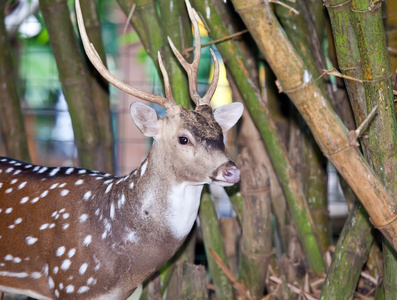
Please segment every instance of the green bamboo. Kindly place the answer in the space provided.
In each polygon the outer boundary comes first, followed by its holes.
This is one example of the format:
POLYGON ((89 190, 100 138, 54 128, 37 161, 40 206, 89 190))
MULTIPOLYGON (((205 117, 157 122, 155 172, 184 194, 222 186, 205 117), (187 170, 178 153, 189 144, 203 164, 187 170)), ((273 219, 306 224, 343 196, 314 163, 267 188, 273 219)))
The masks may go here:
MULTIPOLYGON (((372 109, 376 104, 378 107, 377 115, 368 129, 369 135, 368 146, 367 150, 370 157, 373 168, 385 185, 391 191, 392 195, 397 196, 397 183, 396 179, 397 171, 397 151, 393 151, 397 146, 397 125, 391 79, 392 72, 386 42, 386 37, 382 17, 381 3, 374 2, 363 0, 352 0, 352 11, 353 23, 359 46, 363 67, 363 72, 364 86, 366 93, 366 102, 368 110, 372 109)), ((391 299, 397 298, 397 263, 396 254, 390 246, 387 241, 384 241, 383 252, 384 250, 385 272, 384 281, 385 299, 391 299)))
MULTIPOLYGON (((98 126, 100 138, 99 140, 100 146, 99 148, 101 159, 98 160, 97 169, 109 173, 114 173, 113 134, 111 119, 109 92, 109 84, 89 62, 88 65, 93 106, 95 110, 96 120, 98 120, 98 126)), ((101 29, 99 18, 97 10, 96 1, 92 0, 81 1, 81 8, 84 18, 84 23, 89 39, 94 46, 105 66, 106 66, 106 55, 102 40, 101 29)))
POLYGON ((72 121, 75 137, 75 141, 79 155, 80 166, 87 168, 96 169, 99 157, 98 156, 99 131, 96 122, 94 106, 91 97, 91 90, 86 71, 78 47, 70 18, 66 0, 40 0, 40 8, 43 15, 50 38, 52 48, 56 61, 60 78, 72 121))
MULTIPOLYGON (((339 67, 343 74, 359 79, 362 78, 361 59, 355 34, 351 23, 350 12, 350 3, 343 4, 345 1, 325 1, 327 7, 331 22, 336 48, 339 67)), ((353 256, 351 262, 346 261, 342 264, 339 259, 344 256, 339 253, 343 249, 352 253, 367 253, 371 246, 373 239, 373 234, 366 234, 361 239, 358 234, 355 240, 351 239, 351 244, 344 244, 342 249, 338 242, 333 261, 322 291, 322 295, 323 299, 331 298, 337 294, 339 298, 345 295, 351 295, 354 291, 357 284, 358 276, 365 262, 364 258, 362 259, 353 261, 353 256), (333 265, 339 266, 343 270, 350 270, 347 272, 342 272, 333 265), (350 265, 349 268, 342 268, 342 265, 350 265), (353 277, 356 281, 351 281, 353 277)), ((362 123, 366 114, 365 92, 363 84, 359 82, 345 79, 345 83, 353 109, 357 125, 362 123)), ((343 231, 340 240, 341 241, 345 240, 344 234, 349 235, 349 231, 356 232, 370 232, 371 224, 367 220, 367 214, 361 206, 354 210, 363 213, 357 218, 348 219, 355 222, 352 224, 346 222, 347 229, 343 231)), ((365 154, 367 154, 367 139, 361 139, 361 144, 365 154)), ((368 155, 365 155, 368 161, 368 155)))
POLYGON ((392 66, 392 70, 395 71, 397 68, 397 2, 392 0, 388 0, 390 1, 385 1, 385 20, 384 18, 385 23, 386 37, 387 37, 388 45, 393 50, 389 52, 390 56, 390 61, 392 66))
POLYGON ((314 25, 321 44, 322 40, 324 28, 326 21, 325 15, 324 6, 322 2, 317 0, 307 0, 309 1, 305 1, 309 9, 312 20, 314 25))
POLYGON ((368 257, 373 238, 372 227, 370 224, 368 216, 363 206, 357 204, 354 209, 350 211, 348 218, 338 241, 333 260, 324 283, 320 299, 353 299, 355 291, 362 267, 365 263, 368 257), (367 224, 359 226, 356 224, 367 224))
POLYGON ((365 161, 362 156, 351 143, 352 137, 348 135, 347 130, 331 106, 327 98, 316 85, 314 79, 308 71, 300 58, 295 52, 269 6, 267 2, 263 2, 259 0, 247 0, 243 1, 234 1, 234 5, 245 23, 261 52, 266 58, 278 78, 278 87, 287 93, 309 126, 325 156, 329 158, 354 191, 367 210, 374 224, 392 244, 393 248, 397 249, 397 242, 394 238, 397 231, 397 222, 393 222, 396 218, 397 205, 379 179, 365 161))
POLYGON ((13 51, 7 34, 4 22, 5 14, 5 8, 7 1, 1 1, 0 6, 0 90, 0 131, 3 137, 6 154, 20 160, 26 161, 30 160, 24 121, 19 100, 17 89, 17 83, 18 73, 14 63, 13 51))
POLYGON ((166 296, 166 300, 204 300, 208 299, 208 289, 206 279, 206 274, 204 266, 200 265, 196 265, 187 262, 178 265, 175 269, 170 283, 170 288, 166 296))
POLYGON ((228 300, 233 299, 233 290, 230 282, 219 266, 218 266, 210 252, 210 249, 214 250, 221 258, 225 264, 227 264, 227 260, 222 241, 222 239, 218 222, 214 204, 206 187, 202 194, 199 215, 201 227, 204 242, 205 252, 207 257, 208 267, 214 284, 216 297, 218 299, 228 300))
POLYGON ((241 244, 240 248, 241 252, 239 271, 239 278, 255 299, 260 299, 263 295, 267 273, 268 265, 270 261, 272 247, 271 230, 270 195, 270 183, 268 173, 266 167, 262 164, 258 165, 248 147, 242 149, 238 160, 238 164, 241 170, 241 191, 243 196, 244 206, 243 218, 241 222, 242 230, 241 244))
MULTIPOLYGON (((299 129, 299 136, 296 140, 297 146, 301 148, 297 156, 291 156, 302 171, 301 176, 301 184, 307 200, 315 228, 316 233, 317 233, 323 250, 327 249, 330 243, 330 237, 328 221, 328 213, 326 193, 326 187, 325 158, 322 154, 305 122, 298 114, 295 118, 299 129)), ((320 47, 318 39, 312 39, 317 36, 304 1, 299 0, 294 3, 289 3, 289 6, 299 10, 300 14, 291 14, 290 9, 280 5, 276 6, 276 12, 287 35, 292 44, 314 77, 318 78, 320 75, 320 65, 323 61, 320 47), (314 57, 318 57, 317 62, 314 57)), ((316 81, 325 94, 327 89, 323 80, 316 81)))
MULTIPOLYGON (((228 70, 233 76, 240 91, 247 107, 259 130, 269 152, 271 159, 284 190, 294 222, 296 225, 310 267, 314 272, 321 273, 325 273, 325 269, 321 251, 316 239, 313 228, 312 222, 306 201, 294 177, 295 177, 285 149, 277 132, 277 130, 266 105, 261 98, 259 90, 255 87, 246 68, 241 54, 233 41, 229 40, 216 45, 226 63, 228 70)), ((205 19, 206 24, 210 27, 210 37, 214 40, 216 40, 229 35, 219 16, 209 1, 205 6, 201 1, 195 0, 193 4, 205 19)))
POLYGON ((185 48, 189 47, 193 44, 191 26, 183 0, 165 0, 159 2, 159 6, 161 15, 160 20, 162 25, 161 27, 163 31, 163 42, 165 46, 163 48, 164 57, 167 71, 170 76, 170 82, 176 103, 185 107, 189 108, 190 104, 189 87, 186 72, 179 63, 168 44, 167 37, 170 37, 177 49, 181 51, 185 48))

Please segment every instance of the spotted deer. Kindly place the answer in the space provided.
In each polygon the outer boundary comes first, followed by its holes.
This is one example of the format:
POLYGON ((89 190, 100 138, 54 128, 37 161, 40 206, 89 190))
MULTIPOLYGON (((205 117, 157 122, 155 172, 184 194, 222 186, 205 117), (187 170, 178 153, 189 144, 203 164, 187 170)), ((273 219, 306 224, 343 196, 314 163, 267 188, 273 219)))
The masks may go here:
POLYGON ((228 104, 212 111, 210 100, 216 88, 219 72, 218 63, 214 54, 215 76, 205 96, 201 98, 198 93, 196 79, 200 56, 200 41, 196 14, 187 1, 188 12, 193 24, 196 46, 193 63, 186 62, 170 40, 170 47, 188 74, 190 95, 197 107, 192 111, 177 105, 173 99, 168 76, 159 54, 159 63, 164 79, 166 97, 145 93, 127 85, 116 78, 105 68, 95 50, 89 41, 83 24, 79 1, 75 0, 80 33, 87 53, 93 64, 108 81, 124 91, 145 100, 159 104, 166 108, 167 116, 160 118, 153 109, 141 103, 132 103, 130 110, 132 119, 143 134, 154 139, 153 145, 148 155, 139 168, 124 177, 120 177, 81 168, 37 166, 4 157, 0 158, 0 291, 25 295, 39 299, 125 299, 146 279, 172 257, 190 232, 197 215, 203 185, 211 183, 229 187, 240 180, 240 172, 225 151, 224 135, 240 118, 243 108, 239 103, 228 104))

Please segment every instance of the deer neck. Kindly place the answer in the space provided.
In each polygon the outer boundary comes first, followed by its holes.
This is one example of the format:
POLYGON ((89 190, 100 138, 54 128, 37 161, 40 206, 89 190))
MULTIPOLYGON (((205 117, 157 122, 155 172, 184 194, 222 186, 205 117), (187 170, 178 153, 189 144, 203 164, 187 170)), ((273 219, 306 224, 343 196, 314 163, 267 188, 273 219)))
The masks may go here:
POLYGON ((137 205, 138 214, 142 219, 143 224, 145 220, 150 221, 151 226, 157 225, 161 228, 160 232, 182 242, 189 233, 197 216, 203 184, 192 183, 180 180, 175 176, 174 172, 170 172, 171 165, 167 165, 168 159, 155 142, 147 158, 136 171, 133 181, 134 189, 134 200, 137 205))

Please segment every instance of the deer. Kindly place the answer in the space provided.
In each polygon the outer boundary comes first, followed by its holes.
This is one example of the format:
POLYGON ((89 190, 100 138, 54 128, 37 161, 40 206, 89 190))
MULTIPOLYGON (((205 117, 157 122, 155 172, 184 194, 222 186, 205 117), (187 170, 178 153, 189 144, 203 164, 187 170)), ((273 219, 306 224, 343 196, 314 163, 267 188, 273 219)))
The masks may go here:
POLYGON ((119 177, 98 171, 75 167, 49 167, 30 164, 7 157, 0 157, 0 292, 24 295, 38 299, 127 299, 129 295, 175 254, 190 232, 197 217, 202 189, 205 184, 216 184, 222 186, 230 186, 240 181, 240 171, 226 152, 225 135, 236 123, 242 115, 243 107, 242 103, 231 103, 212 110, 210 101, 216 89, 219 75, 219 66, 215 53, 211 50, 215 66, 214 77, 205 95, 201 98, 197 90, 197 76, 201 45, 196 13, 187 0, 186 5, 193 27, 196 44, 193 62, 188 63, 168 38, 172 50, 187 73, 190 97, 196 105, 195 110, 188 110, 176 104, 172 94, 169 78, 159 52, 158 61, 164 80, 165 97, 144 92, 127 85, 109 72, 104 65, 89 40, 85 30, 79 0, 75 0, 76 12, 79 30, 87 56, 104 78, 123 91, 144 100, 162 105, 168 114, 160 118, 153 108, 139 102, 131 103, 130 110, 132 119, 143 135, 153 138, 153 144, 147 157, 137 169, 125 176, 119 177))

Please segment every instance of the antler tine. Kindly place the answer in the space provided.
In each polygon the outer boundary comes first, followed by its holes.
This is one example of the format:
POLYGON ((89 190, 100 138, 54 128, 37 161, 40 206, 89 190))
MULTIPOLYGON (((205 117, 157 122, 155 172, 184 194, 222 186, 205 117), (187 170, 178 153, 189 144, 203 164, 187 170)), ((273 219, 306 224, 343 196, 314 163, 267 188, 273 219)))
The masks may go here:
POLYGON ((78 26, 83 44, 85 50, 88 57, 93 65, 104 78, 110 83, 121 90, 131 95, 144 100, 154 103, 158 104, 166 108, 168 108, 175 105, 173 98, 169 99, 158 95, 147 93, 143 91, 137 89, 123 82, 112 74, 109 71, 104 65, 94 46, 90 43, 84 24, 79 0, 76 0, 75 3, 77 20, 78 26))
POLYGON ((204 102, 209 104, 211 100, 211 99, 215 92, 218 84, 219 76, 219 63, 213 50, 211 48, 210 50, 211 54, 214 61, 214 71, 213 78, 211 82, 210 86, 206 93, 202 99, 203 104, 204 102))
POLYGON ((185 0, 189 16, 193 25, 195 41, 195 50, 194 59, 192 63, 190 64, 187 62, 176 48, 172 41, 168 36, 169 43, 173 52, 187 73, 189 82, 189 92, 192 99, 196 105, 209 105, 212 96, 216 88, 219 75, 219 70, 218 63, 213 53, 213 56, 215 64, 214 80, 213 80, 209 89, 204 97, 202 99, 199 95, 197 87, 197 76, 200 59, 201 51, 201 45, 199 28, 198 23, 196 17, 198 18, 197 14, 190 4, 188 0, 185 0))
POLYGON ((163 62, 160 52, 159 50, 158 53, 158 58, 159 66, 163 76, 164 82, 164 87, 167 100, 167 101, 165 104, 165 108, 168 109, 176 105, 175 101, 173 97, 171 85, 170 83, 168 74, 164 65, 163 62))

